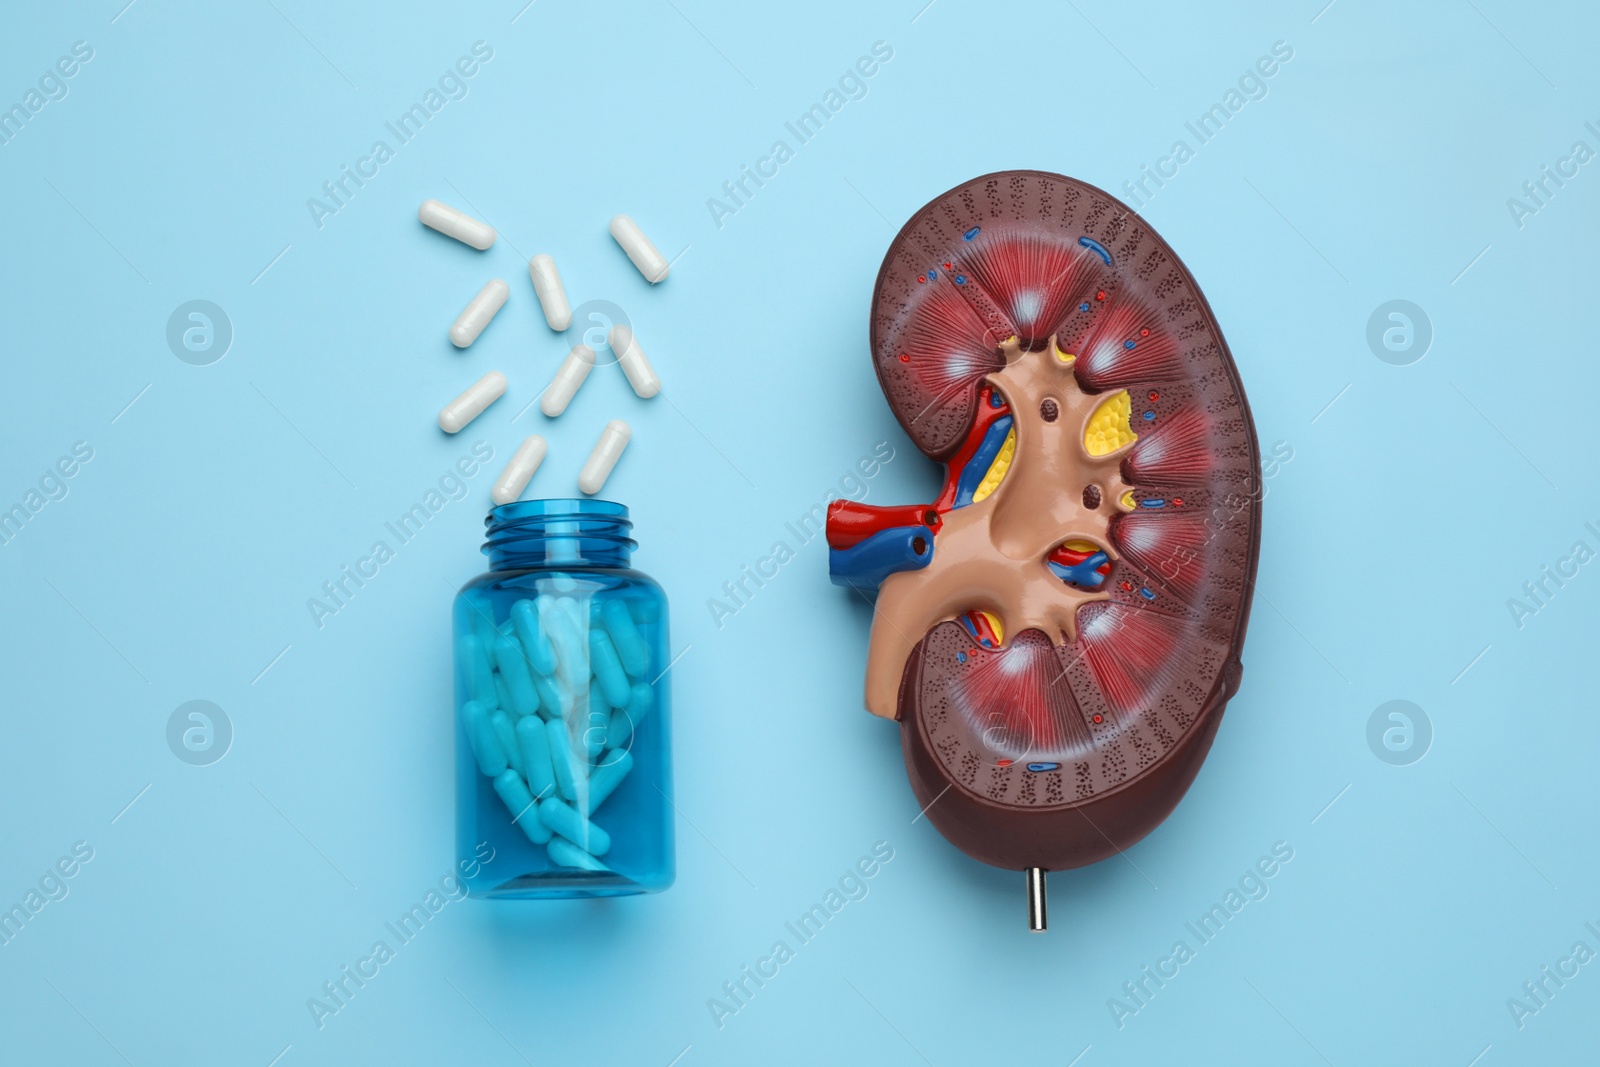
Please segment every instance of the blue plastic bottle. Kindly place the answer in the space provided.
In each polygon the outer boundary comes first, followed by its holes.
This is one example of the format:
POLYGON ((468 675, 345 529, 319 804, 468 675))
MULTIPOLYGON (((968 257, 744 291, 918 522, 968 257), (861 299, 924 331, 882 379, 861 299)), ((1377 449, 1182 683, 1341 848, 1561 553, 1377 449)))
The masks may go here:
POLYGON ((554 898, 611 896, 664 891, 675 879, 670 737, 668 610, 665 594, 651 578, 631 568, 631 524, 626 506, 599 499, 519 501, 493 508, 486 520, 490 570, 459 590, 454 606, 457 851, 470 895, 497 898, 554 898))

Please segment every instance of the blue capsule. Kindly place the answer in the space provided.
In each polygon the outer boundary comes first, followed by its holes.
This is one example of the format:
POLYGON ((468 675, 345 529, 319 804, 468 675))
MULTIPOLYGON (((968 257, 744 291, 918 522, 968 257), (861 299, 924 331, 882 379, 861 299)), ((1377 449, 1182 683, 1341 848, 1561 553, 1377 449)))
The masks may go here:
POLYGON ((465 733, 481 773, 489 777, 497 776, 507 769, 508 757, 489 721, 489 713, 480 702, 468 700, 461 708, 461 716, 465 733))
POLYGON ((641 677, 648 668, 650 655, 649 646, 639 632, 626 603, 619 599, 609 599, 602 604, 601 615, 602 621, 608 632, 624 669, 630 676, 641 677))
POLYGON ((465 603, 469 616, 473 634, 477 636, 487 650, 499 634, 494 624, 492 606, 486 601, 479 601, 473 598, 466 598, 465 603))
POLYGON ((631 770, 634 762, 630 751, 613 749, 608 751, 590 775, 588 805, 590 811, 597 810, 619 785, 631 770))
POLYGON ((963 274, 956 274, 954 278, 955 283, 959 285, 965 285, 967 280, 966 276, 963 274))
POLYGON ((566 690, 556 682, 538 673, 533 673, 532 682, 539 699, 539 713, 546 719, 559 721, 571 713, 573 702, 566 690))
POLYGON ((560 836, 554 836, 546 846, 550 861, 558 867, 573 868, 590 871, 605 871, 609 869, 588 853, 560 836))
POLYGON ((1142 413, 1142 417, 1146 422, 1154 421, 1156 414, 1153 410, 1148 410, 1142 413))
POLYGON ((458 642, 458 656, 470 698, 479 702, 486 708, 499 707, 499 699, 490 665, 483 642, 474 634, 462 635, 458 642))
POLYGON ((1165 500, 1162 498, 1149 498, 1140 501, 1140 506, 1147 508, 1159 508, 1165 505, 1165 500))
POLYGON ((963 235, 963 240, 970 241, 977 237, 981 231, 980 227, 975 226, 967 230, 963 235))
POLYGON ((567 839, 594 856, 600 856, 610 849, 611 841, 608 833, 588 820, 584 815, 560 799, 551 797, 541 801, 538 806, 538 816, 545 826, 567 839))
POLYGON ((519 826, 531 842, 542 845, 551 839, 552 832, 541 820, 532 795, 520 776, 513 770, 507 770, 495 778, 493 785, 496 792, 512 816, 512 821, 519 826))
POLYGON ((587 772, 585 767, 578 758, 570 739, 566 723, 561 718, 546 721, 545 726, 554 775, 560 795, 569 800, 576 800, 587 772))
POLYGON ((541 596, 537 605, 540 624, 554 649, 556 660, 556 672, 571 692, 581 691, 586 685, 589 675, 588 652, 587 643, 581 634, 574 612, 576 605, 570 598, 541 596))
POLYGON ((655 700, 653 688, 646 683, 640 682, 633 685, 627 706, 615 708, 612 712, 607 732, 607 743, 609 747, 616 748, 628 743, 633 732, 653 708, 655 700))
POLYGON ((589 703, 585 718, 584 729, 580 738, 587 761, 593 761, 601 754, 608 742, 610 717, 613 713, 608 708, 602 707, 595 703, 589 703))
POLYGON ((596 629, 589 632, 588 639, 591 668, 608 705, 613 708, 626 705, 630 698, 630 685, 616 649, 610 637, 605 631, 596 629))
POLYGON ((499 678, 504 682, 505 705, 519 716, 533 715, 538 709, 539 701, 521 641, 512 637, 500 636, 494 644, 495 661, 499 669, 499 678))
POLYGON ((521 751, 510 715, 505 710, 495 710, 489 714, 489 724, 499 744, 506 754, 510 766, 519 774, 524 774, 524 769, 521 751))
POLYGON ((1058 769, 1061 764, 1054 762, 1031 762, 1026 765, 1027 771, 1036 773, 1052 771, 1058 769))
POLYGON ((517 723, 515 730, 522 755, 524 771, 528 786, 537 800, 556 795, 556 784, 547 734, 544 723, 536 717, 527 717, 517 723))
POLYGON ((523 645, 528 661, 538 672, 547 676, 555 671, 556 663, 554 651, 540 628, 538 615, 533 600, 522 599, 513 604, 510 616, 516 635, 523 645))
POLYGON ((1125 350, 1131 350, 1135 348, 1137 343, 1130 339, 1124 342, 1123 346, 1125 350))

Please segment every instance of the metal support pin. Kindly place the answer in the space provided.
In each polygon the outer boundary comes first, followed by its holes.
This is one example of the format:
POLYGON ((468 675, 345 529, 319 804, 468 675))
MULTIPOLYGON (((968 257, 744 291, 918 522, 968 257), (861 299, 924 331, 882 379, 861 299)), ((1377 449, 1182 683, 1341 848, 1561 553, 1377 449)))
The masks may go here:
POLYGON ((1029 931, 1033 933, 1044 932, 1047 928, 1046 899, 1046 871, 1037 867, 1029 867, 1025 872, 1028 901, 1028 921, 1029 931))

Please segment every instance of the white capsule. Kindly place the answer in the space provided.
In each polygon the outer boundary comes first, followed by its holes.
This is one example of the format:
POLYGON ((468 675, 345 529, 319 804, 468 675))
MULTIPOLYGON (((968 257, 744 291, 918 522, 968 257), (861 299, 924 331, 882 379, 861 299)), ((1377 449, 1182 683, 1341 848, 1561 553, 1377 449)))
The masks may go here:
POLYGON ((509 286, 502 279, 493 279, 480 290, 456 319, 449 332, 450 341, 458 348, 466 348, 474 342, 505 303, 509 295, 509 286))
POLYGON ((529 261, 529 272, 533 286, 548 324, 553 331, 564 331, 570 324, 572 315, 570 305, 556 265, 552 257, 546 254, 538 254, 529 261))
POLYGON ((620 420, 611 420, 604 428, 597 444, 582 468, 578 481, 580 490, 589 496, 598 493, 614 468, 631 437, 631 430, 627 422, 620 420))
POLYGON ((553 418, 563 413, 588 375, 595 363, 595 352, 588 346, 580 343, 574 346, 558 369, 554 377, 541 398, 541 411, 547 416, 553 418))
POLYGON ((500 505, 511 503, 519 498, 547 454, 547 443, 543 437, 537 434, 526 437, 517 449, 492 487, 491 497, 495 504, 500 505))
POLYGON ((419 220, 426 226, 480 250, 486 250, 494 244, 497 237, 496 230, 491 226, 435 199, 428 199, 421 204, 418 214, 419 220))
POLYGON ((442 409, 439 416, 439 426, 447 433, 457 433, 506 392, 507 380, 504 374, 498 371, 491 371, 478 380, 442 409))
POLYGON ((650 398, 659 392, 661 382, 629 326, 622 324, 612 326, 608 334, 608 341, 636 394, 642 398, 650 398))
POLYGON ((669 264, 656 247, 643 233, 634 221, 627 215, 620 214, 613 217, 609 227, 611 234, 646 280, 652 283, 659 283, 668 276, 669 264))

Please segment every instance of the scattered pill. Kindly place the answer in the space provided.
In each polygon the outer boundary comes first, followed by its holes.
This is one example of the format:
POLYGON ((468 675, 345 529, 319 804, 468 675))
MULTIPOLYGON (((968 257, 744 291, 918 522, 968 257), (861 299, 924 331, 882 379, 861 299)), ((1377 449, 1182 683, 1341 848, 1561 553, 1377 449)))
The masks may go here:
POLYGON ((635 222, 624 213, 612 217, 609 228, 611 234, 646 280, 652 283, 659 283, 668 276, 669 264, 656 247, 643 233, 635 222))
POLYGON ((611 420, 605 427, 596 445, 581 470, 578 481, 580 490, 585 494, 594 495, 600 491, 620 458, 631 437, 631 430, 627 422, 620 420, 611 420))
POLYGON ((612 749, 607 751, 590 777, 589 807, 591 811, 598 809, 601 805, 621 783, 631 769, 634 761, 630 751, 612 749))
POLYGON ((612 640, 623 667, 630 676, 639 677, 647 669, 649 661, 649 646, 639 633, 626 603, 618 599, 608 599, 601 605, 601 620, 612 640))
POLYGON ((592 871, 604 871, 609 869, 603 864, 577 846, 559 836, 553 836, 547 845, 547 852, 552 862, 559 867, 566 867, 592 871))
POLYGON ((495 778, 493 784, 496 792, 512 815, 513 820, 530 840, 539 844, 547 843, 553 834, 540 817, 528 787, 516 771, 507 770, 495 778))
POLYGON ((489 714, 480 702, 468 700, 462 707, 461 715, 466 734, 481 773, 492 778, 503 773, 508 765, 508 757, 489 723, 489 714))
POLYGON ((556 668, 555 654, 548 640, 540 627, 535 602, 523 598, 512 605, 510 619, 529 661, 536 671, 544 675, 552 674, 556 668))
POLYGON ((488 709, 498 707, 498 696, 494 686, 492 671, 481 640, 474 634, 468 634, 461 637, 458 643, 458 655, 470 698, 478 702, 488 709))
POLYGON ((539 802, 539 818, 546 826, 594 856, 603 855, 610 847, 610 837, 606 831, 592 823, 578 811, 560 799, 552 797, 539 802))
POLYGON ((537 717, 529 717, 518 722, 516 732, 522 752, 526 781, 535 798, 541 800, 556 794, 556 784, 546 728, 537 717))
POLYGON ((596 680, 608 706, 612 708, 627 706, 631 696, 631 687, 612 639, 604 630, 594 629, 589 632, 590 663, 596 680))
POLYGON ((506 694, 505 705, 519 716, 533 715, 538 709, 539 701, 532 679, 529 662, 525 655, 521 642, 515 637, 501 636, 494 643, 495 660, 499 670, 499 677, 504 681, 506 694))
POLYGON ((454 434, 462 429, 505 393, 508 384, 504 374, 498 371, 491 371, 479 379, 442 409, 439 416, 439 425, 445 432, 454 434))
POLYGON ((588 375, 595 363, 595 354, 592 348, 581 343, 573 347, 558 369, 550 384, 546 389, 540 403, 541 411, 547 416, 553 418, 563 413, 588 375))
POLYGON ((426 226, 480 250, 488 250, 494 243, 498 235, 493 227, 435 199, 427 199, 421 204, 418 214, 419 220, 426 226))
POLYGON ((495 504, 502 505, 516 501, 525 489, 547 453, 547 442, 542 436, 536 434, 526 437, 517 449, 492 487, 491 497, 495 504))
POLYGON ((622 324, 612 326, 608 334, 608 342, 635 392, 642 398, 651 398, 660 391, 661 382, 629 326, 622 324))
POLYGON ((586 771, 581 765, 570 741, 567 725, 562 719, 550 719, 545 725, 554 775, 560 795, 573 802, 586 787, 586 771))
POLYGON ((553 331, 565 331, 570 324, 572 316, 571 309, 558 269, 552 257, 547 254, 538 254, 531 259, 529 265, 530 277, 548 325, 553 331))
POLYGON ((490 281, 478 292, 456 319, 449 332, 450 341, 458 348, 466 348, 473 344, 492 319, 504 305, 509 295, 509 286, 502 280, 497 278, 490 281))

